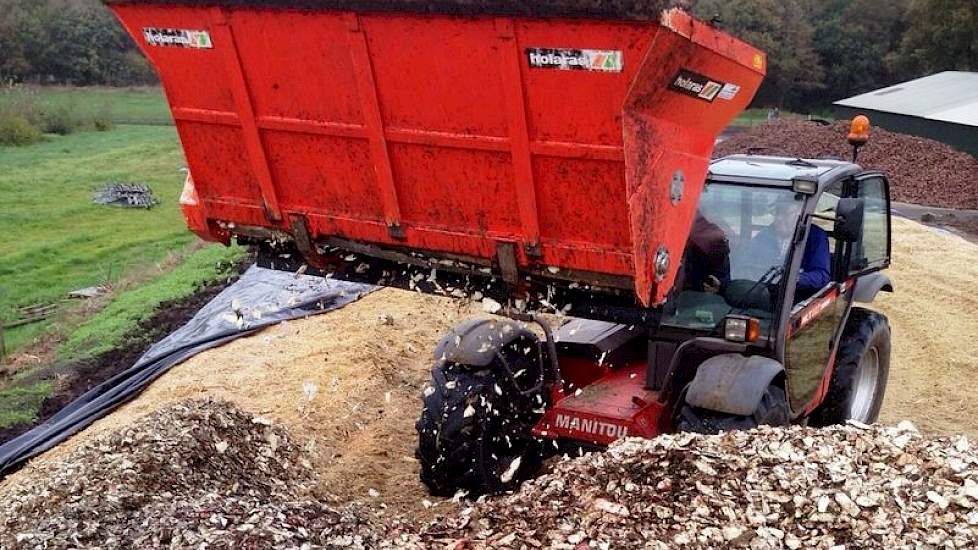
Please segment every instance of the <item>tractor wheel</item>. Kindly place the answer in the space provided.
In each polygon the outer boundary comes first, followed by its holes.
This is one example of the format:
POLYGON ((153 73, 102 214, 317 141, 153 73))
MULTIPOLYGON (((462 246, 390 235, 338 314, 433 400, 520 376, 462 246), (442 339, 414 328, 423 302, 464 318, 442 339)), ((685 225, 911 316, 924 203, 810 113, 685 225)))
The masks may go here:
POLYGON ((676 430, 680 432, 691 432, 709 434, 739 430, 748 430, 763 425, 783 426, 788 424, 790 420, 790 413, 784 389, 772 383, 767 389, 754 413, 749 416, 732 415, 695 407, 684 403, 681 407, 676 420, 676 430))
POLYGON ((887 318, 882 314, 862 308, 852 308, 841 339, 828 391, 824 401, 809 419, 811 425, 819 427, 845 423, 849 418, 869 425, 877 420, 882 404, 888 377, 891 345, 891 336, 887 318))
MULTIPOLYGON (((539 419, 545 403, 542 393, 527 397, 519 391, 496 359, 496 363, 480 370, 470 366, 444 362, 433 369, 431 384, 424 391, 424 409, 416 425, 419 436, 419 444, 416 454, 420 464, 420 478, 434 496, 450 496, 461 490, 472 496, 501 493, 515 488, 520 482, 533 476, 538 470, 542 461, 542 442, 531 434, 531 429, 539 419)), ((503 357, 508 356, 509 372, 522 373, 517 376, 538 376, 539 368, 534 354, 527 355, 517 350, 503 350, 503 357)))

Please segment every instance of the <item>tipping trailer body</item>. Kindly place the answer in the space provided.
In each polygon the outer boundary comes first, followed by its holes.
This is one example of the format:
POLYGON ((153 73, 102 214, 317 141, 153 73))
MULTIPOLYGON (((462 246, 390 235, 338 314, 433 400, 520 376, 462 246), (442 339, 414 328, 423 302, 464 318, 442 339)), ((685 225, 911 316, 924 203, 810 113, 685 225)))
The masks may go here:
POLYGON ((190 229, 206 239, 226 242, 236 234, 265 234, 294 239, 315 257, 315 244, 334 239, 443 258, 464 258, 516 285, 529 278, 584 282, 595 288, 634 292, 638 308, 662 303, 674 282, 717 136, 751 101, 766 71, 763 53, 678 10, 662 11, 666 1, 560 1, 533 4, 498 0, 369 1, 343 0, 106 0, 160 74, 191 172, 182 201, 190 229))

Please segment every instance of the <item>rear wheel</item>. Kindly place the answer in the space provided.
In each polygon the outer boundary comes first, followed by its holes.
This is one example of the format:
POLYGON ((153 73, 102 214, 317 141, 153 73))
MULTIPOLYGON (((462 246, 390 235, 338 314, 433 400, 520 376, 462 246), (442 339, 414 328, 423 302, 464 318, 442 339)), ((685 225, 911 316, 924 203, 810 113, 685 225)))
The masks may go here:
POLYGON ((692 406, 684 403, 680 409, 676 421, 676 430, 682 432, 691 432, 707 434, 712 434, 737 430, 747 430, 755 428, 761 425, 788 425, 790 418, 790 414, 786 397, 783 388, 773 384, 767 389, 760 402, 752 415, 746 416, 732 415, 692 406))
POLYGON ((510 346, 500 352, 496 362, 483 369, 452 363, 442 363, 433 368, 431 384, 424 391, 424 409, 416 425, 419 436, 419 444, 416 454, 420 464, 422 481, 435 496, 451 496, 461 489, 472 495, 500 493, 514 488, 522 481, 535 475, 542 461, 542 444, 530 431, 540 417, 544 404, 542 392, 526 395, 519 389, 532 385, 540 374, 536 354, 510 346), (519 380, 511 380, 509 372, 514 373, 519 380), (508 370, 500 362, 507 361, 508 370))
POLYGON ((889 371, 891 336, 887 318, 882 314, 862 308, 853 308, 851 312, 840 342, 828 392, 822 405, 811 415, 810 423, 818 427, 844 423, 850 419, 869 424, 877 421, 883 400, 889 371))

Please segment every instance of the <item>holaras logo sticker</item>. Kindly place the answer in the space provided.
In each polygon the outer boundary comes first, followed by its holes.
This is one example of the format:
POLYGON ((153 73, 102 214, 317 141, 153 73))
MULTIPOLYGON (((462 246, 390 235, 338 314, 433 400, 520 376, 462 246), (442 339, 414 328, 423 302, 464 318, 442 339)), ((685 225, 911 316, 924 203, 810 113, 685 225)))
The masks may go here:
POLYGON ((152 46, 209 49, 213 47, 209 33, 206 31, 179 29, 161 28, 144 28, 143 33, 146 43, 152 46))
POLYGON ((714 80, 700 74, 686 70, 681 70, 673 80, 670 86, 672 90, 691 96, 698 99, 712 103, 723 90, 723 99, 732 99, 739 91, 739 87, 730 87, 726 83, 714 80))
POLYGON ((606 72, 621 72, 623 68, 623 56, 621 51, 613 50, 569 49, 540 48, 527 48, 526 52, 530 68, 540 68, 564 70, 580 70, 606 72))

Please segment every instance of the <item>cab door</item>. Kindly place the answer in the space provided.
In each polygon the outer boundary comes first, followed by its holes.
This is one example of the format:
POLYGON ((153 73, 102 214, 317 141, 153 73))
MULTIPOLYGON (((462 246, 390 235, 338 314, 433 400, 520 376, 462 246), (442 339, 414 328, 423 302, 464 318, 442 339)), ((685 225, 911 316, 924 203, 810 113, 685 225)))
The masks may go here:
POLYGON ((863 229, 859 240, 851 244, 849 255, 844 264, 845 271, 849 278, 854 278, 887 268, 891 260, 891 226, 889 184, 887 179, 881 173, 867 173, 855 179, 855 197, 862 199, 864 203, 863 229))
POLYGON ((797 253, 803 254, 808 241, 820 233, 827 235, 832 277, 829 283, 809 297, 810 291, 799 297, 797 289, 786 289, 786 296, 790 297, 792 305, 790 316, 785 331, 785 343, 784 362, 787 374, 786 389, 791 408, 797 415, 805 412, 810 404, 819 399, 827 366, 831 364, 843 323, 851 304, 853 293, 852 285, 848 284, 848 270, 842 266, 846 252, 846 244, 836 239, 833 233, 833 223, 827 219, 835 216, 836 206, 841 198, 850 198, 855 195, 855 182, 851 179, 837 181, 827 186, 816 199, 816 204, 811 216, 807 216, 806 241, 801 243, 797 253), (812 226, 816 227, 822 231, 818 233, 812 226))
POLYGON ((818 225, 828 232, 832 259, 833 281, 815 295, 793 307, 786 332, 785 363, 788 374, 788 396, 793 411, 808 414, 820 404, 827 391, 836 351, 852 304, 856 278, 886 268, 891 263, 889 186, 885 177, 878 173, 868 173, 858 177, 842 181, 827 187, 818 200, 811 223, 818 225), (835 206, 841 198, 860 198, 864 203, 862 228, 856 240, 848 243, 835 238, 832 232, 833 224, 824 218, 835 216, 835 206))

